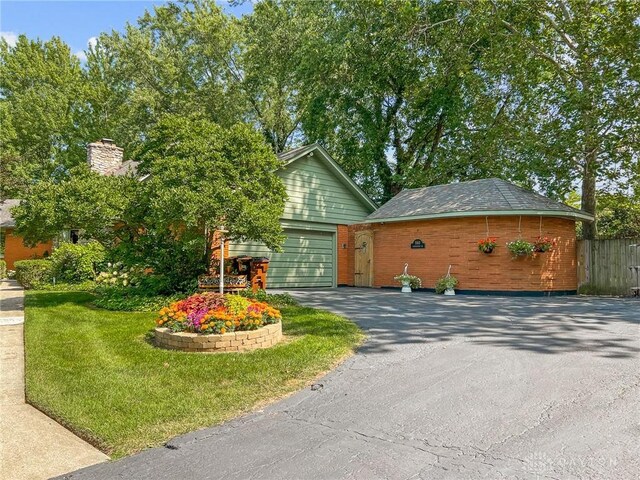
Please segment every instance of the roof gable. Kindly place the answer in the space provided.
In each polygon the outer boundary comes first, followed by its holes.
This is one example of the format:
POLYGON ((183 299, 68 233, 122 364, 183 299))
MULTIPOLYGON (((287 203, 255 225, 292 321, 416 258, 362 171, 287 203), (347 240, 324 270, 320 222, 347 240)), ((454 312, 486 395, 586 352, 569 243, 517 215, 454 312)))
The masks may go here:
POLYGON ((0 202, 0 227, 15 227, 15 221, 11 213, 11 209, 16 206, 19 205, 21 200, 17 199, 6 199, 1 201, 0 202))
POLYGON ((535 215, 565 217, 587 220, 593 220, 592 216, 587 213, 497 178, 492 178, 413 189, 404 190, 367 218, 366 222, 388 221, 490 215, 535 215))
POLYGON ((362 204, 369 213, 376 211, 377 205, 369 197, 344 171, 325 149, 316 143, 299 147, 284 153, 278 154, 278 158, 282 161, 285 169, 304 159, 312 158, 314 162, 319 162, 333 174, 341 184, 348 189, 358 202, 362 204))

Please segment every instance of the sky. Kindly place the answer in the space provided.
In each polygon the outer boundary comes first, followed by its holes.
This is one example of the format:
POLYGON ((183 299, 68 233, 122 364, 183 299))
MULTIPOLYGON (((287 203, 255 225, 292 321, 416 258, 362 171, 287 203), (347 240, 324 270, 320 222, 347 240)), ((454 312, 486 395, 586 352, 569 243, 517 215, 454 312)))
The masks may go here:
MULTIPOLYGON (((168 2, 159 0, 120 0, 112 1, 90 0, 56 1, 0 0, 0 35, 12 44, 19 34, 25 34, 28 38, 46 40, 54 36, 60 36, 81 60, 85 60, 84 51, 90 42, 102 32, 114 30, 122 31, 127 22, 133 23, 147 10, 168 2)), ((239 6, 232 7, 227 0, 217 0, 224 10, 238 16, 252 11, 252 1, 250 0, 239 6)))

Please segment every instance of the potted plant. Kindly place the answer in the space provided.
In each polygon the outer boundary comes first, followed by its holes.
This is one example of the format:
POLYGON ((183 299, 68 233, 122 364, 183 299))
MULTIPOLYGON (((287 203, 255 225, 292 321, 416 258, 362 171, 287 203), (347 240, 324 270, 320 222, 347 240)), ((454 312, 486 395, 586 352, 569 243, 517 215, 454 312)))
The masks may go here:
POLYGON ((421 280, 419 277, 405 273, 403 273, 394 277, 394 281, 395 280, 401 283, 402 287, 402 293, 411 293, 412 289, 416 289, 421 288, 421 280))
POLYGON ((488 237, 478 241, 478 250, 483 253, 488 254, 492 253, 495 248, 497 244, 496 239, 496 237, 488 237))
POLYGON ((507 247, 512 255, 513 258, 523 257, 532 255, 534 251, 534 244, 525 240, 519 239, 507 243, 507 247))
POLYGON ((444 293, 444 295, 455 295, 455 291, 454 288, 458 285, 458 280, 453 275, 448 274, 438 279, 438 280, 435 286, 436 293, 440 294, 444 293))
POLYGON ((539 236, 534 243, 534 251, 538 253, 544 253, 549 251, 556 246, 556 241, 549 238, 545 236, 546 237, 539 236))

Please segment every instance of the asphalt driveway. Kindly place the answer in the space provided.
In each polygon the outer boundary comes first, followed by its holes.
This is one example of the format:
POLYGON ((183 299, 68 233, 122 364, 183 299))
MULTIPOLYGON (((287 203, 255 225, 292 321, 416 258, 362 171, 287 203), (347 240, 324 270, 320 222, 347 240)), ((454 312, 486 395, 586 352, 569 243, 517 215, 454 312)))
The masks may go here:
POLYGON ((446 297, 420 293, 403 295, 396 291, 345 289, 294 292, 301 302, 352 317, 370 336, 358 353, 333 372, 320 380, 315 390, 309 388, 256 413, 218 427, 208 428, 170 441, 165 448, 155 448, 116 462, 91 467, 63 477, 77 479, 223 479, 387 479, 567 478, 594 479, 640 479, 640 301, 573 297, 523 298, 458 296, 446 297))

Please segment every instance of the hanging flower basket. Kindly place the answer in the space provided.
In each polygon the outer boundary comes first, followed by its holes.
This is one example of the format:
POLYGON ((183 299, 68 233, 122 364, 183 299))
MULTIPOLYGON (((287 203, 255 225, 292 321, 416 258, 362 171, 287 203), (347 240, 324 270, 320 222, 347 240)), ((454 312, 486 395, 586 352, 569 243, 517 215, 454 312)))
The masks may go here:
POLYGON ((525 240, 519 239, 507 243, 507 247, 511 254, 513 258, 524 257, 528 257, 532 255, 535 247, 533 243, 527 241, 525 240))
POLYGON ((488 237, 478 241, 478 250, 483 253, 488 254, 492 253, 497 245, 496 241, 496 237, 488 237))
POLYGON ((549 251, 557 245, 556 241, 548 238, 547 236, 543 237, 539 236, 536 240, 533 245, 534 245, 534 252, 540 253, 544 253, 549 251))

